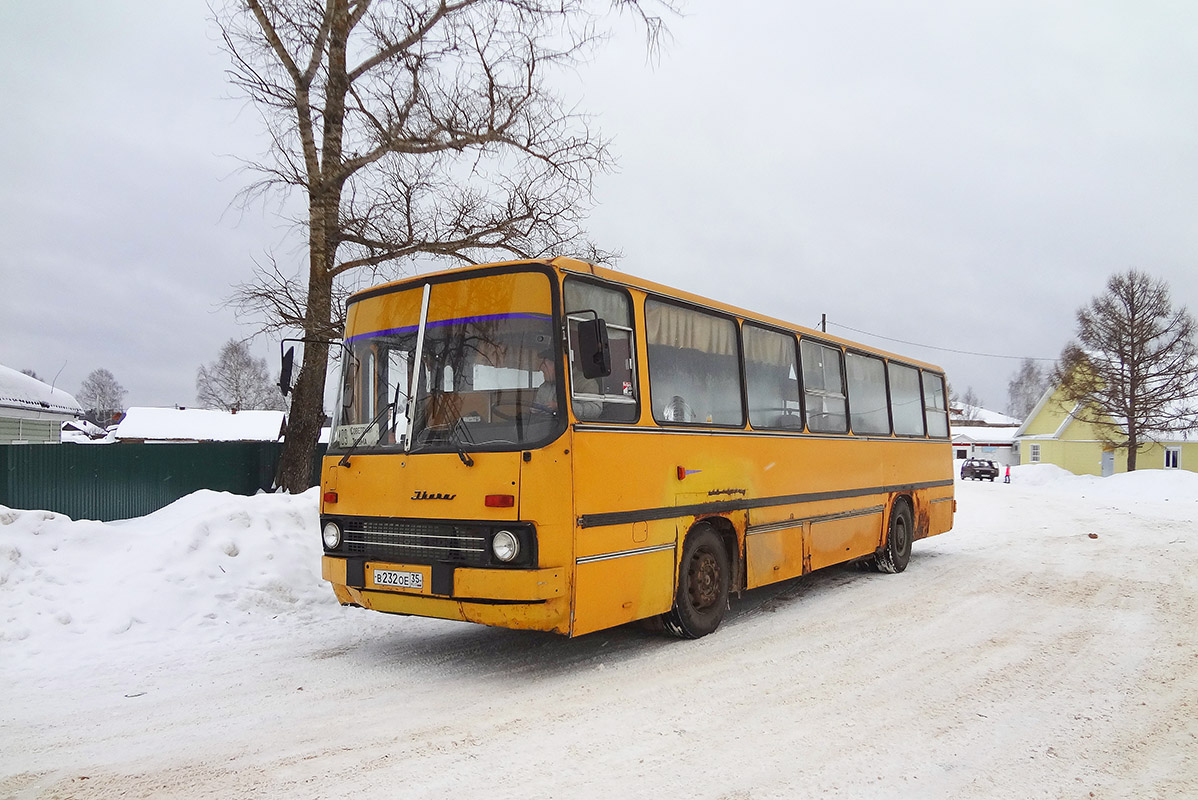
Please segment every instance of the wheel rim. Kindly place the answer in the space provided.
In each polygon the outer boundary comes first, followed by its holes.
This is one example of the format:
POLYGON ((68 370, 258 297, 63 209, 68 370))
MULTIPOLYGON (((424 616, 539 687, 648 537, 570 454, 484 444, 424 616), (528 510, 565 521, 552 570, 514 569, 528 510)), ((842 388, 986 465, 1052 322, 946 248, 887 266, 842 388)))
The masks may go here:
POLYGON ((716 606, 720 593, 720 566, 715 554, 706 549, 697 552, 692 560, 688 573, 688 594, 693 608, 697 611, 706 611, 716 606))
POLYGON ((909 528, 905 517, 901 516, 896 520, 895 529, 896 551, 900 553, 906 552, 910 545, 909 528))

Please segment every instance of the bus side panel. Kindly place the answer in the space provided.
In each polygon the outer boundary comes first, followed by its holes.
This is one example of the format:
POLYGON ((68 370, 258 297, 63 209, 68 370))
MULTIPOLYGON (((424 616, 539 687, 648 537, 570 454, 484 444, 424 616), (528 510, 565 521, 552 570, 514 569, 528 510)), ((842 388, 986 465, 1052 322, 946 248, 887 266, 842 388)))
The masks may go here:
POLYGON ((917 537, 922 538, 946 532, 952 528, 953 520, 953 507, 954 501, 950 493, 946 496, 938 496, 928 493, 924 495, 919 514, 921 518, 917 522, 917 537), (921 524, 926 520, 926 524, 921 524))
POLYGON ((674 548, 647 553, 579 564, 576 569, 575 581, 576 595, 572 635, 579 635, 668 612, 673 604, 674 548))
POLYGON ((873 554, 877 550, 882 535, 883 513, 879 510, 872 513, 858 515, 843 519, 813 521, 811 525, 811 569, 815 570, 856 558, 873 554))
POLYGON ((810 570, 804 566, 806 561, 804 549, 805 526, 798 522, 794 527, 779 530, 748 534, 745 538, 746 562, 746 588, 753 588, 799 576, 810 570))

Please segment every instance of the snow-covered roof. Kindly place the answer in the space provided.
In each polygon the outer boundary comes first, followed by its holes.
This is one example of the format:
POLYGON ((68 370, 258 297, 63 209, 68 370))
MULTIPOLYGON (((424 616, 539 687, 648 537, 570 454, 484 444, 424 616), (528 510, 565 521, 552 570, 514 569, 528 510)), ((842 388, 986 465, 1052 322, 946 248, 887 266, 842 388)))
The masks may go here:
POLYGON ((116 440, 161 441, 277 441, 280 437, 284 420, 284 412, 260 410, 242 411, 235 413, 219 410, 134 407, 129 409, 114 433, 116 440))
POLYGON ((958 423, 966 420, 986 425, 1013 426, 1018 427, 1022 421, 1004 414, 981 407, 964 404, 954 404, 950 409, 951 422, 958 423))
MULTIPOLYGON (((1036 405, 1016 431, 1015 438, 1039 439, 1060 439, 1070 424, 1076 420, 1086 421, 1083 415, 1082 403, 1074 403, 1071 410, 1063 416, 1055 432, 1031 435, 1026 433, 1027 429, 1053 397, 1058 387, 1051 384, 1044 392, 1036 405)), ((1198 404, 1198 397, 1192 396, 1175 401, 1167 406, 1168 412, 1174 414, 1179 418, 1192 420, 1198 426, 1198 419, 1195 415, 1195 408, 1198 404)), ((1156 434, 1147 438, 1163 443, 1184 443, 1198 438, 1198 427, 1156 434)), ((1126 419, 1120 417, 1108 419, 1121 431, 1127 431, 1126 419)))
POLYGON ((1012 444, 1019 427, 1014 425, 1006 426, 963 426, 955 425, 950 427, 951 439, 954 444, 958 444, 966 442, 975 443, 1004 444, 1012 444))
POLYGON ((35 378, 0 364, 0 406, 25 410, 71 415, 82 415, 84 411, 76 399, 70 394, 60 389, 55 388, 35 378))

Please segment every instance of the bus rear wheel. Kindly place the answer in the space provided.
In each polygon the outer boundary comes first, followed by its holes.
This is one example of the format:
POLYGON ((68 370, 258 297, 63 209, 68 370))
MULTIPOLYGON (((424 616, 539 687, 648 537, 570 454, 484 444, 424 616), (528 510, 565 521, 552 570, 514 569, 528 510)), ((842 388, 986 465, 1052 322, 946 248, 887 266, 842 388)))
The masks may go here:
POLYGON ((723 619, 728 603, 731 579, 731 565, 729 555, 717 533, 710 525, 702 524, 692 529, 684 544, 674 608, 663 617, 666 629, 679 638, 696 639, 715 631, 723 619))
POLYGON ((913 518, 910 506, 905 500, 896 500, 892 507, 886 545, 876 554, 875 563, 880 572, 894 574, 902 572, 907 566, 910 558, 913 536, 913 518))

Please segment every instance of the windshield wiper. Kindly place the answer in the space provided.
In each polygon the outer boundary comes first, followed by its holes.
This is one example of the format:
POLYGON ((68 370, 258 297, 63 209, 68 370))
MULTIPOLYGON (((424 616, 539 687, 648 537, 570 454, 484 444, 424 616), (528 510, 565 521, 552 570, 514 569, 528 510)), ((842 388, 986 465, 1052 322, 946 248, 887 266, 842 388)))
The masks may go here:
POLYGON ((355 451, 364 438, 366 434, 382 420, 383 416, 391 412, 395 406, 393 402, 383 407, 375 417, 360 433, 356 439, 343 456, 338 463, 339 466, 348 466, 351 454, 355 451))
POLYGON ((470 467, 474 466, 474 459, 467 453, 460 440, 457 433, 459 429, 464 433, 466 438, 470 440, 470 434, 460 416, 448 429, 450 442, 454 447, 460 459, 465 466, 470 467))
MULTIPOLYGON (((474 461, 462 444, 463 438, 470 443, 474 442, 462 418, 458 417, 453 423, 432 425, 425 424, 417 430, 413 427, 413 438, 410 451, 415 452, 427 449, 429 445, 441 443, 448 443, 465 466, 470 467, 474 466, 474 461), (459 437, 459 430, 463 433, 464 437, 459 437), (421 443, 415 440, 422 439, 421 443)), ((417 401, 417 405, 423 403, 426 407, 436 398, 443 395, 439 391, 421 398, 417 401)))

